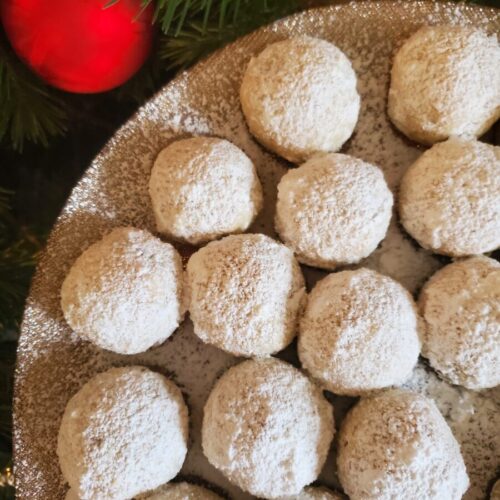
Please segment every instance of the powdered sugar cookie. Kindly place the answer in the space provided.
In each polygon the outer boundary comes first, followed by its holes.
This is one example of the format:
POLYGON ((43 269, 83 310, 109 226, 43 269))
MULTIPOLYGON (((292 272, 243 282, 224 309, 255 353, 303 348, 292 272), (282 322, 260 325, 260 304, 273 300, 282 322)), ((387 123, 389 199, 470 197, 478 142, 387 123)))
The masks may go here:
POLYGON ((202 432, 203 450, 210 463, 218 469, 232 482, 244 490, 258 497, 273 498, 299 494, 304 487, 316 479, 325 461, 334 432, 332 408, 315 385, 295 367, 274 358, 246 361, 228 370, 216 384, 205 405, 202 432))
POLYGON ((427 499, 438 500, 459 500, 467 489, 469 482, 459 446, 446 422, 432 400, 416 393, 395 389, 373 397, 362 399, 348 414, 342 423, 339 436, 337 464, 341 484, 351 500, 427 499))
POLYGON ((500 246, 500 148, 473 140, 453 138, 445 142, 437 144, 425 152, 409 169, 404 176, 400 186, 399 209, 402 225, 422 246, 438 253, 457 257, 472 255, 492 251, 500 246))
POLYGON ((301 162, 319 152, 337 151, 351 135, 356 124, 360 107, 360 98, 356 89, 356 76, 349 60, 336 46, 326 41, 306 36, 299 36, 271 44, 250 61, 243 78, 240 93, 242 109, 251 132, 262 144, 290 161, 301 162))
POLYGON ((283 245, 262 234, 229 235, 221 240, 210 243, 191 256, 187 266, 187 273, 190 298, 190 313, 196 335, 206 342, 238 356, 264 356, 280 351, 290 343, 295 335, 306 298, 304 279, 299 266, 291 251, 283 245))
POLYGON ((429 359, 431 365, 449 382, 476 390, 494 387, 500 384, 500 264, 496 260, 485 257, 474 257, 447 265, 433 276, 424 287, 420 296, 419 303, 426 326, 423 339, 422 354, 429 359))
POLYGON ((356 396, 378 389, 403 383, 410 375, 417 361, 420 350, 416 307, 410 294, 397 282, 372 270, 362 269, 332 273, 316 284, 309 296, 306 310, 300 325, 298 352, 303 367, 327 389, 335 393, 356 396))
POLYGON ((391 218, 393 198, 380 169, 359 159, 344 154, 330 154, 313 158, 296 169, 288 171, 282 178, 278 186, 278 198, 276 210, 276 229, 284 243, 293 250, 299 261, 305 264, 326 269, 333 269, 339 265, 355 263, 372 253, 385 235, 391 218))
POLYGON ((419 142, 431 144, 455 135, 478 137, 488 130, 500 116, 500 48, 496 35, 488 35, 480 30, 468 27, 448 26, 434 26, 422 28, 409 38, 396 54, 392 69, 388 103, 389 116, 395 125, 407 136, 419 142))
POLYGON ((176 239, 196 245, 209 240, 231 233, 243 232, 249 227, 262 206, 262 189, 254 166, 245 153, 227 140, 210 137, 195 137, 174 142, 161 151, 156 160, 150 177, 149 190, 156 219, 158 231, 176 239))
POLYGON ((94 500, 101 497, 110 500, 122 500, 155 488, 173 478, 181 469, 187 450, 188 426, 188 412, 181 393, 176 385, 161 375, 141 367, 112 368, 92 378, 71 398, 66 407, 59 431, 57 451, 62 472, 72 491, 80 500, 94 500))
POLYGON ((181 258, 173 246, 154 237, 146 231, 128 227, 116 229, 83 252, 74 263, 64 281, 61 290, 61 304, 65 319, 77 334, 102 348, 123 354, 139 353, 166 340, 182 321, 185 310, 183 302, 183 274, 181 258))

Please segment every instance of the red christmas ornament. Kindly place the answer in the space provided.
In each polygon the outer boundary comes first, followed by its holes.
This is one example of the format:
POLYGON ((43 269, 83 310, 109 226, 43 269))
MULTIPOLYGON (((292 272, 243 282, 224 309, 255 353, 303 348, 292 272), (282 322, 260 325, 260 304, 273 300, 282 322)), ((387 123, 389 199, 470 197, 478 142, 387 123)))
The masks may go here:
POLYGON ((132 76, 143 64, 151 49, 153 33, 152 21, 153 9, 152 3, 141 13, 141 0, 122 0, 104 9, 109 0, 0 0, 0 12, 5 30, 11 44, 17 54, 33 71, 50 84, 64 90, 81 93, 91 93, 105 91, 120 85, 132 76))

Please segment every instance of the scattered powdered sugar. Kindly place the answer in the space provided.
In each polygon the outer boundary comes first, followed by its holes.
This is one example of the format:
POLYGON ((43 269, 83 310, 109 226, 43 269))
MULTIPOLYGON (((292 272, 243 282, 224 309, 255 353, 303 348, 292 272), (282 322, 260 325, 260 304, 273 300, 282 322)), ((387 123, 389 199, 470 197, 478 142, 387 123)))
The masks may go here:
POLYGON ((122 500, 147 490, 153 489, 173 478, 180 471, 187 449, 188 427, 188 412, 179 389, 164 377, 141 367, 112 368, 94 377, 75 395, 71 398, 65 410, 59 434, 57 451, 63 473, 80 500, 94 500, 100 498, 110 500, 122 500))
POLYGON ((320 152, 337 151, 351 135, 358 117, 360 105, 360 97, 356 89, 356 76, 348 59, 337 47, 325 41, 307 36, 299 36, 271 44, 249 62, 242 80, 240 93, 242 109, 252 133, 267 147, 290 161, 301 162, 320 152))
POLYGON ((115 229, 101 240, 89 247, 74 263, 63 283, 61 291, 61 305, 66 319, 75 332, 102 348, 125 354, 135 354, 165 341, 179 325, 183 318, 185 310, 183 302, 183 274, 181 258, 173 246, 154 237, 146 231, 126 227, 115 229))
POLYGON ((410 375, 417 362, 420 346, 416 308, 412 298, 400 284, 385 276, 367 269, 359 269, 331 274, 317 283, 308 298, 308 304, 300 325, 298 353, 303 367, 327 389, 335 393, 356 396, 365 394, 371 391, 403 383, 410 375))
MULTIPOLYGON (((67 489, 61 474, 56 454, 56 440, 62 414, 68 400, 91 376, 112 366, 138 364, 149 366, 173 379, 182 390, 190 411, 190 442, 181 475, 198 477, 222 488, 235 500, 247 500, 252 498, 230 482, 208 462, 201 449, 201 427, 204 405, 217 377, 238 359, 203 342, 192 332, 192 323, 187 319, 166 342, 142 354, 123 356, 100 350, 74 335, 62 317, 59 292, 66 272, 82 251, 116 226, 131 225, 155 231, 155 222, 148 191, 150 172, 157 154, 174 140, 195 134, 218 136, 229 140, 242 149, 254 163, 263 187, 264 207, 249 231, 273 235, 277 184, 290 165, 262 149, 249 133, 239 105, 239 85, 248 61, 271 43, 293 35, 306 34, 333 42, 349 57, 357 74, 361 108, 354 135, 344 146, 344 152, 380 167, 394 194, 405 171, 422 151, 396 131, 387 118, 386 107, 392 54, 405 39, 423 25, 449 23, 473 25, 491 32, 499 31, 500 21, 495 10, 471 5, 397 1, 392 2, 357 2, 304 13, 278 22, 239 41, 181 75, 139 111, 137 115, 116 134, 75 188, 53 231, 39 266, 28 301, 19 345, 14 408, 14 436, 16 487, 19 499, 62 499, 67 489)), ((460 442, 472 484, 465 500, 483 500, 497 473, 496 467, 500 462, 499 413, 500 395, 498 389, 478 393, 451 386, 437 378, 434 373, 418 364, 410 383, 418 391, 431 393, 460 442)), ((414 293, 442 263, 407 237, 393 217, 388 233, 375 252, 359 264, 379 271, 396 279, 414 293)), ((332 487, 339 487, 334 465, 335 449, 331 448, 326 465, 321 474, 321 482, 332 487)), ((354 403, 352 399, 329 395, 340 423, 345 409, 354 403)), ((325 274, 321 271, 303 268, 309 286, 325 274)), ((297 364, 294 345, 279 355, 297 364)), ((188 257, 192 250, 181 247, 183 257, 188 257)))
POLYGON ((334 432, 332 408, 315 385, 297 369, 286 363, 272 358, 246 361, 230 369, 216 384, 206 403, 202 434, 203 448, 208 460, 231 480, 243 489, 259 497, 274 498, 298 493, 317 477, 324 463, 334 432))
POLYGON ((452 138, 444 142, 436 144, 422 155, 407 172, 401 182, 400 193, 400 208, 401 222, 410 234, 423 246, 439 253, 458 257, 483 253, 495 250, 500 244, 500 148, 474 140, 452 138))
POLYGON ((278 186, 278 198, 276 210, 276 228, 281 238, 294 252, 301 263, 332 270, 340 265, 356 263, 373 252, 386 233, 390 221, 393 196, 388 188, 381 170, 356 158, 341 154, 328 154, 314 157, 299 167, 291 170, 283 176, 278 186))
POLYGON ((151 175, 149 190, 159 232, 169 237, 196 245, 230 233, 242 232, 247 229, 262 207, 262 189, 254 167, 250 159, 238 148, 228 141, 219 138, 203 137, 194 137, 172 143, 160 153, 155 162, 151 175))
POLYGON ((306 297, 304 281, 300 268, 291 251, 281 244, 262 234, 232 235, 210 243, 191 256, 187 266, 187 277, 190 300, 190 313, 195 333, 204 341, 239 356, 263 356, 275 353, 285 348, 295 336, 299 318, 304 308, 306 297))
POLYGON ((494 387, 500 385, 500 262, 486 257, 474 257, 448 265, 436 273, 425 286, 420 297, 421 312, 426 324, 422 352, 423 356, 429 359, 430 363, 444 378, 452 383, 476 390, 494 387))
POLYGON ((445 420, 432 400, 411 392, 394 389, 373 397, 362 399, 349 413, 342 423, 338 443, 338 470, 343 485, 349 497, 378 500, 403 499, 460 499, 467 488, 469 483, 459 446, 445 420))

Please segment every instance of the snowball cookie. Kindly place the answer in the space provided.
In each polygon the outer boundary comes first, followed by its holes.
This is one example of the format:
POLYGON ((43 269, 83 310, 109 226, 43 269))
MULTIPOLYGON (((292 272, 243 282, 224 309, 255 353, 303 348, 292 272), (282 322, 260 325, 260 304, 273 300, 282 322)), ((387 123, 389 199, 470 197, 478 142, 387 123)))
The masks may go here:
POLYGON ((279 351, 286 347, 295 336, 299 319, 306 301, 305 283, 300 268, 291 251, 283 245, 262 234, 231 235, 219 241, 212 242, 191 256, 187 266, 188 287, 190 292, 190 313, 196 335, 202 340, 237 356, 265 356, 279 351))
POLYGON ((61 291, 61 304, 65 319, 77 334, 102 348, 122 354, 133 354, 145 351, 149 348, 166 340, 178 326, 184 317, 183 292, 183 274, 181 258, 172 245, 161 241, 145 231, 129 227, 117 228, 99 241, 91 246, 76 260, 65 279, 61 291))
POLYGON ((342 500, 342 498, 339 494, 335 493, 328 489, 323 487, 306 487, 302 492, 297 495, 291 496, 283 497, 279 500, 342 500))
POLYGON ((400 189, 399 208, 401 221, 407 231, 420 245, 437 253, 457 257, 478 254, 492 251, 500 246, 500 148, 472 140, 454 138, 445 142, 437 144, 423 154, 409 169, 402 179, 400 189))
POLYGON ((422 28, 409 38, 396 54, 392 68, 390 89, 388 99, 388 112, 391 119, 398 129, 412 139, 425 144, 431 144, 454 135, 479 136, 486 132, 500 116, 500 48, 495 34, 490 36, 479 30, 468 27, 434 26, 422 28))
POLYGON ((229 369, 216 384, 206 403, 202 428, 202 442, 203 450, 210 463, 223 473, 229 480, 245 491, 258 497, 273 498, 299 494, 303 488, 317 478, 325 461, 334 432, 333 410, 322 394, 321 390, 296 368, 273 357, 257 360, 249 360, 229 369))
POLYGON ((476 390, 494 387, 500 384, 500 262, 486 257, 474 257, 447 265, 435 274, 424 287, 420 296, 419 305, 426 324, 426 328, 423 340, 422 353, 436 370, 450 383, 464 386, 470 389, 476 390))
POLYGON ((378 389, 403 383, 410 375, 417 361, 420 350, 416 306, 410 294, 397 281, 368 269, 361 269, 330 274, 316 284, 309 296, 305 313, 300 325, 298 352, 303 367, 327 389, 337 394, 356 396, 378 389))
POLYGON ((262 206, 262 189, 253 164, 244 152, 227 140, 209 137, 194 137, 174 142, 160 152, 154 164, 150 178, 149 189, 158 231, 175 239, 195 245, 214 239, 226 234, 245 231, 250 225, 262 206))
POLYGON ((297 169, 289 170, 282 178, 278 186, 278 195, 276 217, 276 229, 284 243, 294 251, 299 261, 305 264, 326 269, 333 269, 339 265, 355 263, 372 253, 386 234, 391 217, 393 198, 380 169, 359 159, 341 154, 329 154, 311 159, 297 169))
POLYGON ((142 367, 125 367, 111 369, 92 378, 69 401, 63 415, 57 443, 57 452, 62 472, 64 477, 80 500, 122 500, 157 487, 173 478, 181 469, 187 450, 188 426, 188 412, 179 388, 163 376, 142 367))
POLYGON ((306 36, 300 36, 274 43, 265 48, 257 57, 252 58, 244 74, 240 91, 242 109, 251 132, 263 145, 292 162, 301 162, 319 152, 337 151, 352 134, 357 121, 360 107, 360 98, 356 88, 356 76, 349 60, 336 46, 326 41, 306 36))
POLYGON ((222 497, 207 489, 200 486, 184 482, 179 483, 172 483, 164 485, 150 493, 149 494, 141 495, 138 500, 222 500, 222 497))
POLYGON ((339 478, 344 490, 351 500, 383 500, 404 499, 459 500, 468 487, 469 482, 459 446, 446 422, 432 400, 421 395, 398 389, 393 389, 374 397, 364 398, 350 411, 342 423, 339 436, 337 461, 339 478))

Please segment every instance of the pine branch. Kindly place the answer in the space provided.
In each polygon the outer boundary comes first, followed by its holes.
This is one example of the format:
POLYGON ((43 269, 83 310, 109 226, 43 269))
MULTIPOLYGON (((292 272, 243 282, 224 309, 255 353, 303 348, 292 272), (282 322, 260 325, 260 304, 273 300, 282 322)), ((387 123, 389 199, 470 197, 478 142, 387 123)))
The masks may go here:
POLYGON ((211 18, 207 20, 198 15, 189 21, 178 34, 163 36, 160 49, 161 57, 168 61, 169 67, 186 67, 214 50, 259 27, 269 23, 281 17, 288 15, 298 9, 299 0, 249 0, 235 1, 229 0, 225 2, 220 1, 211 18), (225 20, 221 26, 221 19, 225 20))
POLYGON ((9 140, 15 150, 22 151, 24 142, 28 141, 46 146, 51 138, 63 134, 66 129, 65 123, 66 115, 62 105, 51 90, 46 86, 19 61, 15 57, 7 46, 5 41, 0 39, 0 140, 9 140))
POLYGON ((0 231, 2 228, 2 220, 6 215, 8 213, 9 207, 9 203, 8 198, 9 200, 10 191, 7 190, 0 187, 0 231))
POLYGON ((36 254, 41 246, 39 240, 33 233, 22 227, 20 228, 9 208, 9 192, 0 188, 0 334, 4 331, 18 326, 22 313, 25 298, 27 294, 31 277, 34 269, 36 254))

